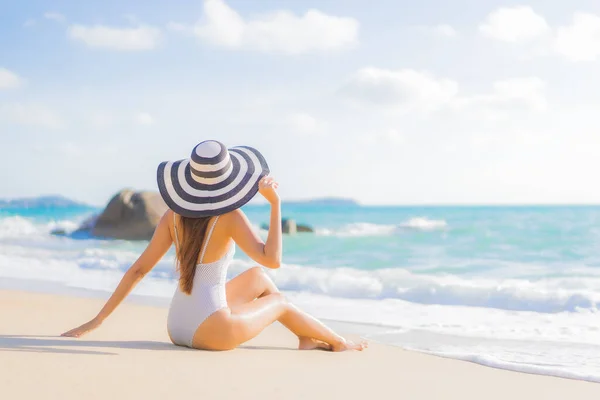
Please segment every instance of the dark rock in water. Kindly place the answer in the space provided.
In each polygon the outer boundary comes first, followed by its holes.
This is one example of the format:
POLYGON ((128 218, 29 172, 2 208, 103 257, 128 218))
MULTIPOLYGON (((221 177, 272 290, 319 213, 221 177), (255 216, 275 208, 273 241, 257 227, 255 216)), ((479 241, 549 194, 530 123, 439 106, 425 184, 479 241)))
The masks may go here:
POLYGON ((297 226, 295 221, 291 219, 286 219, 282 220, 282 232, 287 234, 291 234, 292 235, 297 233, 297 226))
POLYGON ((82 225, 73 235, 82 237, 88 235, 95 237, 128 240, 150 240, 156 227, 162 216, 168 209, 158 192, 135 192, 131 190, 122 190, 111 199, 102 213, 87 220, 82 225))
POLYGON ((80 230, 87 231, 91 231, 95 224, 95 223, 99 216, 99 214, 94 214, 84 220, 78 229, 78 231, 80 230))
MULTIPOLYGON (((307 225, 297 224, 294 220, 290 219, 282 219, 282 232, 285 234, 294 234, 300 232, 306 233, 306 232, 310 233, 314 232, 313 228, 307 225)), ((269 224, 263 224, 259 227, 264 230, 269 230, 269 224)))
POLYGON ((315 230, 311 227, 307 225, 297 225, 297 232, 308 233, 313 233, 314 231, 315 230))
POLYGON ((97 219, 100 214, 94 214, 86 219, 82 222, 78 229, 71 233, 70 237, 76 239, 87 239, 92 238, 92 230, 97 219))
POLYGON ((76 230, 70 233, 69 233, 63 228, 59 228, 55 229, 50 232, 52 235, 61 236, 68 236, 73 239, 88 239, 92 238, 91 232, 97 218, 98 218, 98 214, 94 214, 84 220, 76 230))

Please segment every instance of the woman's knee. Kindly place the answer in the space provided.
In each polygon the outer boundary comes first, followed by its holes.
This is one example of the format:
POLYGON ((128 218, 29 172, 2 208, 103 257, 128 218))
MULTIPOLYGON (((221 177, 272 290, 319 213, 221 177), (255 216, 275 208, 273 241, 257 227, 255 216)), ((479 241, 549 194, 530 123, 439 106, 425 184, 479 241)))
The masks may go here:
POLYGON ((273 298, 275 302, 279 304, 282 308, 282 311, 286 311, 289 308, 290 304, 286 296, 279 292, 275 292, 268 295, 269 296, 273 298))
POLYGON ((256 278, 261 278, 264 273, 264 272, 261 266, 255 266, 250 268, 245 272, 256 278))
POLYGON ((263 295, 268 295, 274 293, 278 293, 279 291, 274 283, 267 273, 265 272, 264 267, 256 266, 249 269, 248 273, 252 275, 254 279, 260 282, 260 286, 265 288, 263 295))

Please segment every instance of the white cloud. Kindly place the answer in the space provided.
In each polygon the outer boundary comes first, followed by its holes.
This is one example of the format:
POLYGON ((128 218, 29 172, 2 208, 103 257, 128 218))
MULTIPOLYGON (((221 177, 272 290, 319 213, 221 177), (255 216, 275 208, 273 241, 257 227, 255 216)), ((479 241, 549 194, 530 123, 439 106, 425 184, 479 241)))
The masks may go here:
POLYGON ((525 78, 515 78, 497 81, 493 83, 493 91, 489 94, 469 96, 457 99, 456 105, 461 108, 484 108, 490 115, 497 116, 501 113, 518 110, 541 112, 547 110, 547 101, 545 95, 545 89, 546 85, 544 81, 537 77, 527 77, 525 78))
POLYGON ((0 90, 5 89, 16 88, 22 85, 23 80, 15 73, 9 70, 4 68, 0 68, 0 90))
POLYGON ((547 107, 547 102, 545 96, 545 82, 537 77, 514 78, 494 82, 491 93, 471 95, 460 95, 458 82, 444 78, 438 78, 427 72, 411 70, 412 69, 389 70, 370 67, 359 70, 341 90, 342 94, 361 101, 393 110, 430 112, 445 108, 457 110, 463 110, 477 108, 484 109, 489 113, 501 113, 520 110, 529 111, 544 111, 547 107))
POLYGON ((557 53, 574 62, 585 61, 593 61, 600 57, 600 16, 592 14, 580 12, 576 12, 570 25, 558 28, 555 45, 557 53))
POLYGON ((55 130, 63 128, 65 124, 61 117, 49 109, 42 105, 30 103, 7 103, 3 104, 0 104, 0 120, 10 124, 13 124, 55 130))
MULTIPOLYGON (((331 16, 317 10, 311 9, 301 16, 297 16, 288 11, 276 11, 258 15, 246 20, 222 0, 205 0, 204 5, 204 12, 203 19, 191 28, 196 36, 202 40, 214 45, 234 49, 240 49, 289 54, 299 54, 311 52, 347 49, 357 44, 359 24, 354 18, 331 16)), ((186 32, 185 25, 170 23, 170 29, 186 32)))
POLYGON ((546 85, 544 81, 537 77, 529 77, 527 78, 514 78, 495 82, 493 86, 494 90, 493 101, 501 105, 511 104, 511 107, 518 107, 538 111, 542 111, 546 109, 547 103, 545 96, 545 89, 546 85))
POLYGON ((555 54, 574 62, 594 61, 600 57, 600 16, 594 14, 582 12, 575 12, 569 25, 559 27, 555 29, 550 28, 543 16, 536 14, 530 7, 520 6, 511 8, 501 8, 491 13, 479 29, 486 36, 499 40, 509 42, 530 42, 534 39, 547 39, 542 43, 547 46, 538 54, 555 54))
POLYGON ((31 18, 29 18, 24 22, 23 27, 28 28, 36 25, 36 20, 31 18))
POLYGON ((432 28, 433 33, 439 36, 450 37, 454 37, 458 35, 458 33, 455 28, 454 29, 451 25, 445 24, 441 24, 432 28))
POLYGON ((134 117, 134 121, 139 125, 148 126, 153 125, 155 121, 152 115, 146 112, 138 112, 134 117))
POLYGON ((341 89, 342 93, 359 100, 382 106, 405 107, 409 109, 415 109, 429 111, 437 109, 452 101, 458 93, 458 83, 448 79, 440 79, 428 73, 410 69, 390 70, 371 67, 367 67, 360 70, 352 76, 349 82, 341 89))
POLYGON ((133 28, 119 28, 100 25, 89 26, 79 25, 71 25, 68 30, 68 34, 72 39, 80 41, 91 47, 102 48, 123 51, 137 51, 150 50, 156 48, 160 43, 162 39, 162 32, 157 28, 143 25, 133 28))
POLYGON ((389 129, 382 134, 383 138, 390 142, 394 143, 395 144, 399 144, 403 143, 405 139, 403 135, 401 134, 399 130, 395 129, 389 129))
POLYGON ((425 25, 415 26, 416 30, 422 33, 439 37, 452 38, 458 36, 458 31, 452 26, 448 24, 441 24, 432 26, 425 25))
POLYGON ((544 17, 539 15, 530 6, 517 6, 515 7, 508 7, 500 8, 490 13, 484 23, 479 26, 480 32, 488 37, 502 41, 511 42, 515 42, 530 41, 549 33, 550 29, 544 17))
POLYGON ((296 132, 302 134, 315 134, 324 132, 325 127, 323 123, 309 113, 301 112, 288 114, 287 121, 292 129, 296 132))
POLYGON ((44 13, 44 18, 56 21, 57 22, 62 22, 66 21, 66 17, 62 14, 57 12, 48 12, 44 13))

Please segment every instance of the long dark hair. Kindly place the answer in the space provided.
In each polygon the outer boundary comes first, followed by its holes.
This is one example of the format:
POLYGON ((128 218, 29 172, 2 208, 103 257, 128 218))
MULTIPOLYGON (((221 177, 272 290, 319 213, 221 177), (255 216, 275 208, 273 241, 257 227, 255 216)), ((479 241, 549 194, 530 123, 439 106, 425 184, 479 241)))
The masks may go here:
POLYGON ((210 217, 198 218, 191 218, 179 216, 178 232, 180 233, 178 239, 179 245, 176 252, 177 260, 177 269, 180 275, 179 284, 182 291, 187 294, 191 294, 195 272, 199 257, 206 233, 206 231, 210 217))

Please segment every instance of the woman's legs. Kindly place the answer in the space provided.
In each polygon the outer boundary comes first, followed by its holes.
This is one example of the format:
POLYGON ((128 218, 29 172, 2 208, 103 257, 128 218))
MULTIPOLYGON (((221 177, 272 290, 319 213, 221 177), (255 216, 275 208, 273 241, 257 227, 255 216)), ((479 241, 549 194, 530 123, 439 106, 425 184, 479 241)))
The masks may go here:
POLYGON ((229 282, 226 287, 228 303, 230 307, 235 330, 240 332, 240 344, 257 335, 266 327, 277 320, 299 337, 301 349, 324 348, 338 351, 350 349, 362 350, 366 344, 354 345, 335 333, 321 322, 290 304, 282 297, 274 284, 261 267, 256 267, 244 272, 229 282), (314 340, 323 342, 328 345, 320 344, 314 340))
POLYGON ((330 345, 332 351, 357 350, 362 350, 366 347, 366 343, 355 344, 342 338, 317 320, 309 316, 287 302, 280 293, 274 293, 262 297, 251 302, 231 308, 232 333, 237 346, 253 338, 275 321, 279 321, 287 327, 300 338, 309 338, 321 341, 330 345))
MULTIPOLYGON (((249 269, 229 281, 226 287, 227 299, 229 306, 235 308, 249 303, 256 299, 275 293, 280 293, 276 286, 265 272, 262 267, 257 266, 249 269)), ((298 336, 299 340, 299 349, 308 350, 317 348, 330 349, 331 345, 317 341, 309 337, 298 336)), ((285 322, 290 318, 280 317, 279 321, 295 333, 295 331, 285 322)))
POLYGON ((244 304, 217 311, 206 319, 198 328, 194 336, 193 347, 211 350, 228 350, 234 348, 258 335, 265 328, 277 320, 281 314, 285 312, 287 305, 282 295, 278 293, 273 293, 244 304))
POLYGON ((261 267, 257 266, 247 270, 227 282, 226 287, 227 305, 234 306, 241 305, 272 293, 279 293, 278 289, 261 267))

